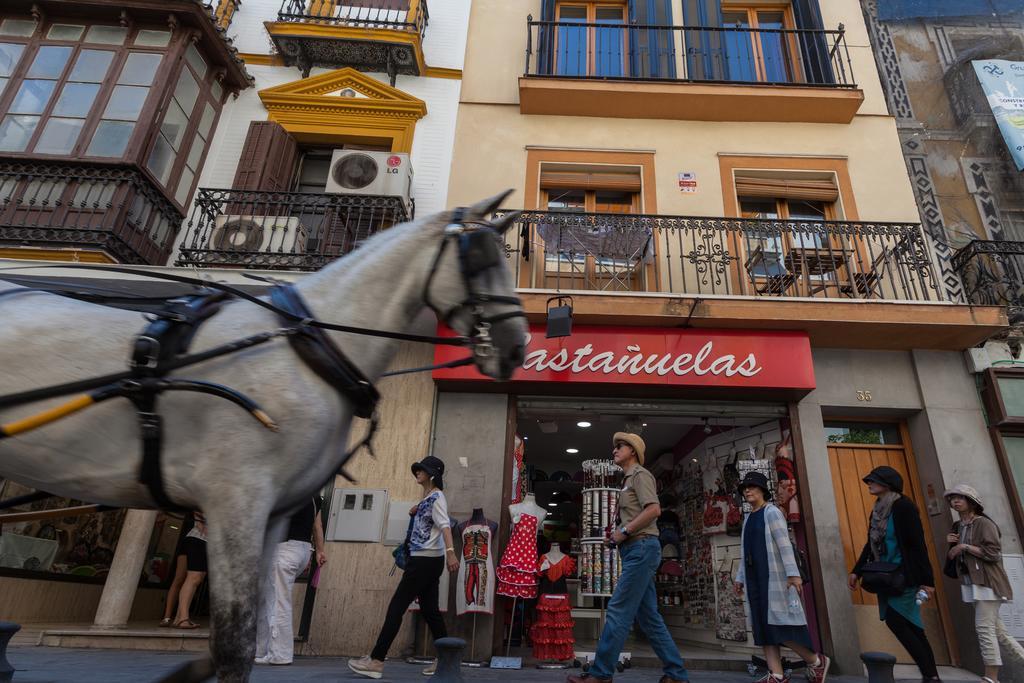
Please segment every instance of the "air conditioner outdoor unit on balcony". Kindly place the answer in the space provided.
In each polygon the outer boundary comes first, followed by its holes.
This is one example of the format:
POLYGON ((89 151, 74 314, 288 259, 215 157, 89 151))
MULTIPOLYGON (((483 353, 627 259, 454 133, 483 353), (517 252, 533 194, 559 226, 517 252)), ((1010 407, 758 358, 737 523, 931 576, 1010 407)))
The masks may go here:
POLYGON ((211 250, 289 254, 305 254, 308 236, 306 229, 297 217, 252 215, 222 215, 215 218, 215 226, 210 236, 207 248, 211 250))
POLYGON ((373 151, 351 150, 334 150, 325 190, 328 193, 400 197, 408 214, 411 210, 411 194, 413 173, 408 154, 373 151))

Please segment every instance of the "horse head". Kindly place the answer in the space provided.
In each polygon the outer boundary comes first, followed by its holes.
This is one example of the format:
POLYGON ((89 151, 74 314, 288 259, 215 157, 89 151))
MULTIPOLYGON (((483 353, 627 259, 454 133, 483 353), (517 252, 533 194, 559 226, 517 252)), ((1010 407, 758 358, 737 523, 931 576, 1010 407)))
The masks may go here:
POLYGON ((515 221, 520 212, 512 212, 493 222, 488 219, 513 191, 509 190, 467 208, 456 209, 445 214, 446 224, 443 231, 442 244, 434 261, 427 285, 426 301, 442 321, 459 334, 473 339, 474 363, 481 373, 498 380, 508 380, 524 359, 527 327, 520 300, 515 294, 513 278, 507 265, 507 258, 504 248, 504 234, 515 221))

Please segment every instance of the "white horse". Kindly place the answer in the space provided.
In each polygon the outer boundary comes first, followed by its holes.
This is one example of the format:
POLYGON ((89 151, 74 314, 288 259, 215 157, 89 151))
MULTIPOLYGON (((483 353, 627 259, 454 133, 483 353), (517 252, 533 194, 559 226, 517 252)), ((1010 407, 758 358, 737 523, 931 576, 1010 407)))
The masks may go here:
MULTIPOLYGON (((247 681, 254 660, 257 593, 260 584, 263 549, 280 537, 286 512, 324 485, 337 472, 346 450, 353 407, 304 364, 283 338, 248 350, 208 361, 178 372, 177 376, 223 384, 250 396, 279 424, 280 432, 269 432, 228 401, 199 394, 171 391, 160 396, 159 408, 164 420, 162 467, 166 493, 178 505, 203 511, 207 519, 212 621, 211 652, 219 681, 247 681)), ((527 326, 518 306, 506 301, 463 308, 469 292, 514 298, 513 282, 504 262, 468 278, 460 261, 459 231, 478 230, 508 193, 473 205, 461 215, 462 229, 451 225, 457 214, 445 212, 386 230, 351 254, 306 277, 294 285, 318 319, 366 329, 406 331, 428 303, 441 313, 454 312, 448 323, 460 334, 474 336, 473 315, 497 318, 490 328, 495 353, 474 358, 479 370, 492 378, 507 379, 522 360, 527 326)), ((0 440, 0 476, 62 496, 116 507, 157 508, 147 488, 139 483, 140 441, 136 411, 126 399, 111 399, 31 432, 0 440)), ((0 299, 0 396, 125 370, 129 348, 145 322, 138 313, 90 304, 44 293, 26 292, 0 299)), ((201 326, 190 350, 199 351, 282 326, 276 314, 248 302, 234 301, 201 326)), ((370 381, 380 378, 397 348, 396 340, 329 331, 330 338, 370 381)), ((63 398, 0 411, 0 424, 7 424, 67 400, 63 398)), ((502 233, 512 221, 503 219, 495 228, 502 233)))

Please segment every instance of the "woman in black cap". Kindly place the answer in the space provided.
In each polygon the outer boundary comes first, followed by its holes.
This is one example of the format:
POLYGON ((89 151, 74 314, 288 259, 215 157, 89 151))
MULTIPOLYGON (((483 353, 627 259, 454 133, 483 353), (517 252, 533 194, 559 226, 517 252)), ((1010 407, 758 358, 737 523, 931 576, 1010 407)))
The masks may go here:
POLYGON ((911 656, 921 672, 923 683, 939 681, 933 652, 925 634, 920 609, 915 597, 919 590, 924 590, 930 598, 934 593, 934 578, 919 514, 914 502, 903 496, 903 478, 894 468, 880 465, 862 479, 876 500, 869 523, 869 538, 848 580, 850 590, 856 590, 866 569, 874 563, 876 571, 895 566, 902 575, 903 588, 897 595, 886 595, 884 590, 877 593, 880 617, 911 656))
MULTIPOLYGON (((409 553, 402 578, 390 602, 384 623, 371 654, 348 662, 349 669, 361 676, 378 679, 382 677, 384 662, 388 651, 401 626, 403 615, 414 599, 418 599, 421 614, 427 623, 435 640, 447 636, 446 628, 439 607, 439 582, 446 564, 450 572, 458 571, 459 563, 455 552, 443 485, 444 463, 437 457, 429 456, 411 466, 412 473, 424 491, 423 499, 410 510, 410 524, 407 539, 409 553)), ((433 675, 436 664, 423 671, 424 675, 433 675)))
POLYGON ((811 683, 825 683, 831 662, 830 657, 814 652, 802 603, 802 581, 784 515, 777 507, 768 502, 771 497, 767 477, 759 472, 748 472, 738 486, 739 492, 753 509, 743 524, 740 568, 736 579, 737 587, 746 589, 755 646, 762 646, 769 672, 756 683, 788 683, 790 679, 783 671, 780 646, 785 645, 806 661, 807 680, 811 683))

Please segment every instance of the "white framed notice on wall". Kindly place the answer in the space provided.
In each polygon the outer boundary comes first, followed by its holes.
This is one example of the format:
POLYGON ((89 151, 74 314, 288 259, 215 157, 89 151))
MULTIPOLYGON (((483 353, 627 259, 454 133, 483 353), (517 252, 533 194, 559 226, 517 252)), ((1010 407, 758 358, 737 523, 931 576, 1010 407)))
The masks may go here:
POLYGON ((1024 555, 1016 554, 1003 554, 1003 560, 1005 569, 1014 595, 1016 599, 1012 602, 1002 604, 1000 616, 1010 635, 1018 641, 1024 641, 1024 555))

